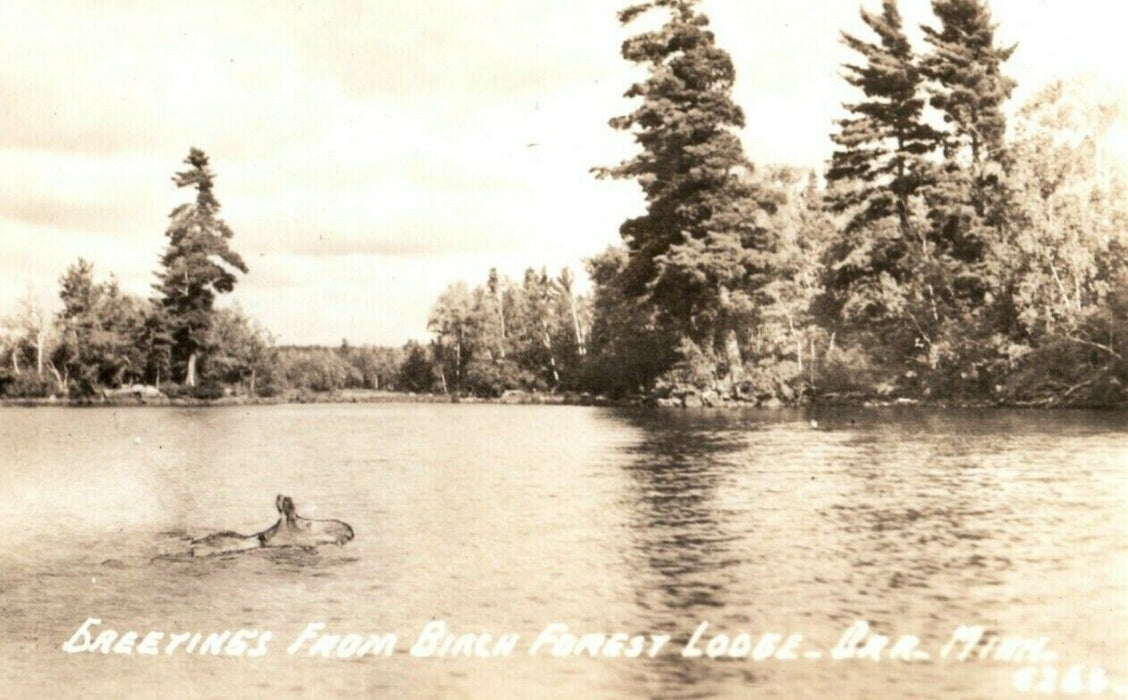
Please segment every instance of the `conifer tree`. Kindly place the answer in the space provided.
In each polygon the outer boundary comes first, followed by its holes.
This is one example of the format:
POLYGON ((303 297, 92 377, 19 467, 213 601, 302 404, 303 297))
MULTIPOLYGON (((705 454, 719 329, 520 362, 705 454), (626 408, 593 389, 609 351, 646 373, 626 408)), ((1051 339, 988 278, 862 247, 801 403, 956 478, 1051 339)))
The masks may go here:
POLYGON ((1016 84, 1002 73, 1002 67, 1016 47, 1001 48, 995 45, 995 27, 985 0, 933 0, 933 10, 940 23, 939 28, 921 27, 933 51, 922 60, 922 70, 931 83, 931 105, 939 111, 946 125, 943 141, 944 165, 929 194, 933 222, 938 238, 948 249, 953 257, 969 265, 961 276, 964 280, 963 289, 975 300, 990 286, 989 271, 980 269, 990 246, 1000 234, 1006 208, 1006 119, 1003 109, 1016 84))
POLYGON ((829 252, 827 283, 833 317, 842 314, 870 327, 890 321, 903 324, 909 315, 917 326, 927 323, 928 310, 915 310, 911 301, 915 297, 931 303, 928 277, 936 272, 928 222, 922 218, 921 190, 929 176, 928 154, 933 151, 940 134, 923 122, 922 79, 895 0, 884 0, 881 15, 861 10, 862 21, 878 36, 874 43, 843 32, 843 42, 864 60, 857 64, 847 64, 845 79, 864 94, 864 100, 846 106, 851 115, 839 122, 840 130, 831 137, 838 146, 826 175, 829 184, 828 205, 846 217, 844 228, 829 252))
POLYGON ((729 96, 736 76, 729 54, 717 46, 707 17, 697 10, 698 0, 654 0, 621 10, 619 18, 625 25, 650 10, 666 11, 669 20, 660 28, 631 37, 621 46, 624 59, 648 67, 649 77, 628 89, 626 97, 640 99, 639 107, 629 114, 610 120, 614 128, 632 132, 643 152, 613 168, 597 169, 600 176, 636 179, 645 193, 647 212, 624 223, 620 229, 629 253, 622 287, 628 295, 652 305, 662 323, 677 337, 690 339, 708 351, 722 350, 731 366, 739 361, 736 333, 749 324, 754 307, 749 291, 761 283, 770 264, 771 240, 768 232, 757 223, 758 194, 746 174, 751 170, 735 130, 744 126, 744 114, 729 96))
POLYGON ((942 142, 943 160, 926 190, 932 234, 940 256, 950 263, 945 275, 943 327, 933 345, 933 368, 947 391, 983 393, 995 386, 1008 366, 1005 337, 1014 333, 1018 324, 1012 300, 1016 281, 1009 258, 1013 234, 1006 219, 1009 205, 1005 105, 1016 84, 1002 72, 1015 47, 996 47, 994 26, 986 0, 933 0, 932 6, 940 26, 922 28, 931 52, 922 59, 922 71, 929 81, 930 103, 945 121, 942 142))
POLYGON ((206 348, 216 294, 232 292, 237 280, 235 272, 247 273, 247 267, 240 255, 228 246, 234 233, 219 216, 220 204, 213 193, 215 175, 208 166, 208 157, 200 149, 192 148, 184 163, 191 167, 174 175, 173 180, 178 187, 195 187, 196 201, 179 205, 170 215, 170 224, 166 232, 169 243, 160 260, 163 269, 157 272, 158 282, 155 286, 172 341, 172 356, 175 366, 184 368, 185 385, 195 386, 198 360, 206 348))

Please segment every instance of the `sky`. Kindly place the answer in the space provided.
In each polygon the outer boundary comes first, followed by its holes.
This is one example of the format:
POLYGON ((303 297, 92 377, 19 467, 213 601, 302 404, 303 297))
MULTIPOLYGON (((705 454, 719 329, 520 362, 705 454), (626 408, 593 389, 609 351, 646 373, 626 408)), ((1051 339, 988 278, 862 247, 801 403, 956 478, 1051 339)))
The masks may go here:
MULTIPOLYGON (((619 27, 614 0, 236 0, 184 2, 6 0, 0 7, 0 302, 0 316, 29 296, 51 305, 64 269, 80 256, 94 262, 97 277, 116 276, 125 290, 148 297, 170 210, 192 196, 170 182, 192 145, 206 150, 217 176, 215 191, 250 272, 221 304, 237 303, 285 344, 398 344, 426 337, 426 318, 433 300, 454 280, 483 283, 491 266, 518 280, 526 267, 570 268, 583 279, 583 259, 617 242, 621 222, 644 211, 636 184, 595 180, 591 167, 615 164, 634 153, 632 138, 607 126, 608 119, 631 110, 623 92, 643 73, 619 57, 619 45, 636 27, 619 27)), ((841 30, 865 35, 856 0, 702 0, 721 47, 731 52, 738 76, 733 96, 746 112, 745 148, 754 162, 820 167, 832 153, 828 134, 852 93, 839 68, 851 55, 837 40, 841 30)), ((991 0, 1000 43, 1019 43, 1007 70, 1019 83, 1015 105, 1052 80, 1092 74, 1117 94, 1128 95, 1123 32, 1127 12, 1106 0, 991 0)), ((927 0, 901 0, 907 25, 933 22, 927 0)), ((1117 153, 1128 161, 1127 138, 1117 153)))

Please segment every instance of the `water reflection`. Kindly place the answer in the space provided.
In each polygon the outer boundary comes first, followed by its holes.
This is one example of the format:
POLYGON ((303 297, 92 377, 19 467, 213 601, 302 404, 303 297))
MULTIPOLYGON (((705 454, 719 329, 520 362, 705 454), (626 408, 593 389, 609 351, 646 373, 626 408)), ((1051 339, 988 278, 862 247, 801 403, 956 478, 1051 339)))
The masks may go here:
POLYGON ((627 555, 647 580, 637 591, 637 601, 641 608, 680 614, 704 608, 715 608, 724 605, 725 579, 723 572, 734 563, 733 546, 741 538, 729 525, 732 513, 716 502, 716 492, 728 479, 734 464, 724 458, 742 450, 745 443, 739 432, 714 429, 691 422, 670 420, 667 414, 645 414, 634 418, 633 423, 643 429, 644 441, 628 450, 634 461, 624 469, 632 478, 633 489, 626 498, 630 507, 630 533, 632 546, 627 555))
MULTIPOLYGON (((762 555, 747 545, 756 536, 757 520, 754 507, 740 491, 740 472, 748 467, 744 455, 754 443, 757 431, 797 419, 793 414, 760 414, 757 421, 739 413, 673 413, 666 411, 647 411, 625 414, 623 419, 641 431, 641 441, 625 450, 632 460, 622 468, 632 478, 624 502, 630 524, 624 556, 635 580, 635 598, 643 629, 673 632, 671 647, 681 648, 697 621, 750 622, 757 579, 747 575, 749 566, 765 565, 762 555)), ((674 652, 664 654, 649 665, 661 683, 651 691, 660 696, 705 696, 724 673, 698 659, 686 659, 674 652)), ((745 684, 756 680, 749 667, 730 666, 726 672, 738 675, 745 684)))
MULTIPOLYGON (((1076 440, 1099 465, 1116 456, 1102 451, 1101 443, 1125 446, 1121 415, 1065 416, 1058 423, 1022 413, 942 413, 911 409, 817 415, 818 430, 804 412, 634 412, 621 417, 641 434, 637 443, 623 449, 631 460, 621 468, 630 477, 623 500, 628 526, 622 554, 630 573, 641 629, 674 631, 678 649, 699 620, 710 622, 712 632, 802 632, 813 646, 828 650, 854 620, 868 620, 874 632, 894 636, 913 634, 938 648, 959 624, 986 624, 992 631, 1076 636, 1057 617, 1038 613, 1050 590, 1044 584, 1077 563, 1060 540, 1101 525, 1080 522, 1085 479, 1108 473, 1100 468, 1072 463, 1069 443, 1076 440)), ((669 653, 649 664, 649 690, 655 695, 730 693, 734 687, 778 688, 797 678, 811 687, 855 687, 873 680, 850 666, 754 665, 746 661, 704 662, 669 653)), ((946 682, 962 694, 992 697, 1007 683, 1007 670, 983 668, 946 682)), ((897 683, 913 685, 923 678, 943 679, 942 668, 906 671, 882 666, 897 683)), ((1123 504, 1124 488, 1105 496, 1123 504)))

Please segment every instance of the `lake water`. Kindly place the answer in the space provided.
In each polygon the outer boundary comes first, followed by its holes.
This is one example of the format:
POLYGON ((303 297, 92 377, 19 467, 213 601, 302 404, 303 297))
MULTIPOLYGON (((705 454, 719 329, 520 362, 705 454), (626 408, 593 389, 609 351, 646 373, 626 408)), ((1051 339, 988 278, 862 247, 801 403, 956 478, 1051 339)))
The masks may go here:
POLYGON ((0 499, 0 696, 491 697, 1012 697, 1022 664, 938 657, 960 625, 983 625, 988 636, 1044 638, 1059 660, 1041 659, 1050 668, 1104 666, 1114 679, 1109 695, 1128 680, 1128 416, 1121 413, 825 409, 816 411, 730 412, 519 406, 406 404, 273 406, 196 409, 0 409, 0 449, 4 478, 0 499), (65 654, 61 647, 89 616, 119 632, 272 631, 264 656, 65 654), (271 549, 208 559, 178 559, 189 539, 222 530, 254 533, 276 522, 276 493, 291 495, 303 517, 345 519, 357 533, 353 543, 314 551, 271 549), (578 633, 670 634, 655 658, 554 657, 549 646, 530 656, 528 648, 551 622, 578 633), (802 634, 800 654, 822 651, 823 659, 685 658, 680 651, 702 621, 712 634, 802 634), (454 633, 520 634, 514 653, 500 658, 416 658, 408 650, 431 620, 444 620, 454 633), (395 654, 330 659, 285 651, 309 622, 324 622, 327 634, 398 635, 395 654), (928 661, 831 659, 829 653, 858 619, 892 641, 914 634, 928 661))

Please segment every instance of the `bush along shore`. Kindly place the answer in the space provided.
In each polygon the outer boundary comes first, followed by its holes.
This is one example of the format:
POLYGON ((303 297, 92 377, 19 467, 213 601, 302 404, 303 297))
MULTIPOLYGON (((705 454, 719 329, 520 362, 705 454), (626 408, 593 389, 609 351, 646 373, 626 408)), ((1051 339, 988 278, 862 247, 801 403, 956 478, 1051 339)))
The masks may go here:
MULTIPOLYGON (((94 396, 60 398, 54 394, 44 397, 0 398, 0 406, 19 407, 79 407, 84 408, 265 406, 291 404, 395 404, 399 403, 567 406, 628 407, 652 407, 660 409, 755 409, 776 410, 788 408, 825 406, 873 408, 922 406, 932 408, 1047 408, 1047 403, 1015 402, 992 400, 929 400, 854 392, 803 396, 787 403, 775 397, 760 398, 725 395, 711 389, 701 390, 696 387, 684 386, 644 395, 627 395, 611 396, 571 391, 551 393, 510 389, 495 397, 467 396, 364 389, 313 392, 291 390, 270 396, 240 394, 229 392, 216 396, 204 392, 192 393, 176 389, 167 394, 151 386, 136 385, 107 391, 94 396)), ((1073 405, 1072 408, 1128 408, 1128 403, 1117 404, 1073 405)))
POLYGON ((193 147, 172 182, 192 196, 171 212, 150 300, 125 293, 113 277, 99 282, 87 260, 78 259, 60 277, 57 312, 29 296, 0 325, 0 399, 198 403, 340 400, 353 390, 502 401, 565 402, 562 397, 668 406, 781 406, 820 401, 1035 406, 1123 406, 1128 398, 1128 170, 1108 154, 1125 116, 1121 98, 1084 79, 1045 85, 1015 110, 1008 104, 1016 86, 1006 73, 1013 47, 999 46, 987 0, 935 0, 919 46, 911 41, 894 0, 887 0, 842 35, 854 58, 841 70, 855 97, 829 135, 834 145, 822 172, 750 162, 743 144, 772 134, 745 133, 744 112, 731 96, 737 70, 695 0, 673 0, 628 6, 618 18, 633 29, 637 17, 652 16, 621 47, 622 58, 640 68, 628 110, 609 124, 637 142, 637 154, 622 163, 593 169, 598 177, 633 181, 643 193, 644 209, 620 225, 621 242, 585 260, 589 289, 568 270, 527 269, 519 280, 481 269, 476 282, 454 281, 436 298, 427 319, 428 340, 399 346, 282 347, 237 306, 215 305, 250 274, 220 213, 208 156, 193 147), (160 396, 134 396, 136 386, 160 388, 160 396))

